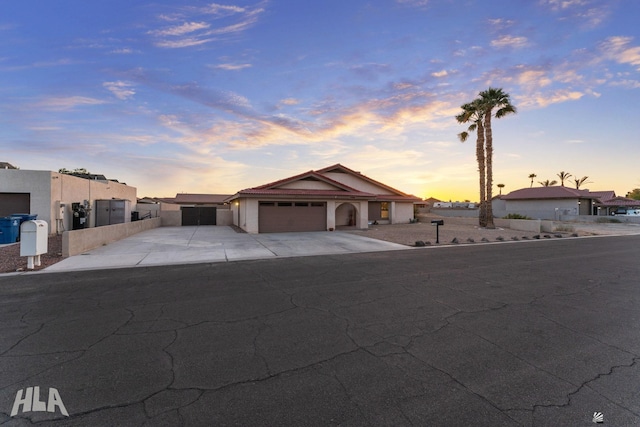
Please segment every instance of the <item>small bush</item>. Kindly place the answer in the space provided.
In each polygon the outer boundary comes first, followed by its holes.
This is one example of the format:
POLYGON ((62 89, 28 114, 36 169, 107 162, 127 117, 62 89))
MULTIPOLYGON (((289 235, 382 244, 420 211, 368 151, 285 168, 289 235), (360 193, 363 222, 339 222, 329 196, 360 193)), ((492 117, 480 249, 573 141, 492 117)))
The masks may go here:
POLYGON ((572 226, 566 225, 562 225, 555 228, 555 231, 564 232, 574 232, 575 230, 576 229, 572 226))
POLYGON ((621 221, 617 219, 613 218, 608 218, 604 217, 602 218, 597 218, 596 221, 598 223, 621 223, 621 221))
POLYGON ((524 215, 519 214, 515 213, 511 213, 506 216, 502 218, 505 219, 515 219, 530 220, 531 218, 524 215))

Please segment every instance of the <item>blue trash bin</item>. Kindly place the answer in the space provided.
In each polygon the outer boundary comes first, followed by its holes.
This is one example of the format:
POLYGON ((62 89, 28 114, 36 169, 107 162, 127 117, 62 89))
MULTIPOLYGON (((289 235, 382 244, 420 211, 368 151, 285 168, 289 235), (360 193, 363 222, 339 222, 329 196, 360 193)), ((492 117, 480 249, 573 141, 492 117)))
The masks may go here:
POLYGON ((24 222, 30 220, 36 220, 37 218, 37 214, 32 214, 16 213, 18 214, 13 214, 9 215, 13 218, 15 218, 19 219, 17 238, 18 242, 20 239, 20 225, 24 222))
POLYGON ((20 219, 13 217, 4 217, 0 219, 0 244, 7 244, 14 243, 18 240, 18 236, 20 223, 20 219))

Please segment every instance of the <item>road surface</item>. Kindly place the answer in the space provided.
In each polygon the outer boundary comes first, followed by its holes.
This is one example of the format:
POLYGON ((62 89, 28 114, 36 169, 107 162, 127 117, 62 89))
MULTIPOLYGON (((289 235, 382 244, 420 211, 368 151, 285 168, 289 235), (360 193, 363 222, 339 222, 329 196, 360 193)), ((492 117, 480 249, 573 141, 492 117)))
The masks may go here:
POLYGON ((402 251, 143 268, 0 277, 0 425, 154 426, 312 426, 593 425, 594 413, 602 414, 604 425, 640 426, 640 235, 537 241, 419 249, 402 251))

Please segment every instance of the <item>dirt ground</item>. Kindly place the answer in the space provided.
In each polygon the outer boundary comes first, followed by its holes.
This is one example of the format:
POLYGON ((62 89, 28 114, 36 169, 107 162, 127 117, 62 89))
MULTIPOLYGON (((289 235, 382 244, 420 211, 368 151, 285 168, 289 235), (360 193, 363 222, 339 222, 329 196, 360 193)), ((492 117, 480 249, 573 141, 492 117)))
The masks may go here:
MULTIPOLYGON (((27 271, 27 257, 20 257, 20 243, 8 245, 0 247, 0 273, 4 273, 20 271, 27 271)), ((62 236, 55 235, 57 236, 50 236, 48 240, 48 250, 47 254, 41 255, 41 265, 34 268, 34 271, 43 269, 62 260, 62 236)))

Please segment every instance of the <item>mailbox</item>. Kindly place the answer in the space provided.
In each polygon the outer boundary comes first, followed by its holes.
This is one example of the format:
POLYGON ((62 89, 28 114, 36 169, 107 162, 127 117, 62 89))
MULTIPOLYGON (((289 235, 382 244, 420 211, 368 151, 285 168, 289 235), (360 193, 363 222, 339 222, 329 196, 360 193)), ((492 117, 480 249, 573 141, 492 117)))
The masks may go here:
POLYGON ((48 253, 48 225, 46 221, 40 220, 30 220, 22 223, 21 228, 20 256, 28 256, 27 267, 29 269, 34 269, 34 264, 38 266, 41 265, 40 259, 40 255, 48 253))
POLYGON ((436 243, 439 243, 439 226, 445 225, 443 220, 431 220, 431 222, 432 226, 436 225, 436 243))

